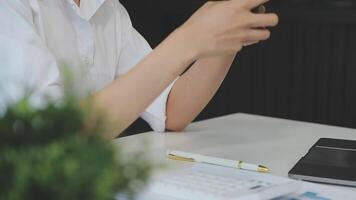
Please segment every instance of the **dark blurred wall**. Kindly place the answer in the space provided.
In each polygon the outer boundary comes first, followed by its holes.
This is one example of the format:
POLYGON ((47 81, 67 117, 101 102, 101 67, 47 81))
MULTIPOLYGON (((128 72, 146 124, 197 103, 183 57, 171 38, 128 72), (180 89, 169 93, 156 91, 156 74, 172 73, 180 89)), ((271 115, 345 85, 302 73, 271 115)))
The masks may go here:
MULTIPOLYGON (((239 112, 250 113, 306 121, 356 128, 356 17, 355 0, 276 0, 267 5, 268 9, 277 12, 280 16, 280 25, 272 30, 272 38, 268 41, 252 47, 245 48, 238 56, 230 72, 223 85, 213 100, 198 118, 198 120, 239 112)), ((129 11, 135 27, 140 31, 153 47, 157 45, 172 31, 186 20, 205 1, 197 0, 181 0, 177 1, 155 0, 120 0, 129 11)), ((144 123, 140 122, 132 126, 130 130, 136 132, 148 130, 144 123)))

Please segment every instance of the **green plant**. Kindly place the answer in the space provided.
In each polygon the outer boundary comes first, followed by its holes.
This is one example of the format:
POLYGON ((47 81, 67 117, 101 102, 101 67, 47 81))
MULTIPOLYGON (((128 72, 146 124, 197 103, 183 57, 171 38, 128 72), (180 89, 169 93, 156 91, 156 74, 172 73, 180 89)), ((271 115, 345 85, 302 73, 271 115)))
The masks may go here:
POLYGON ((49 200, 65 199, 70 200, 74 199, 97 200, 112 199, 119 192, 127 194, 130 198, 134 198, 137 189, 148 181, 153 165, 145 159, 142 151, 130 156, 124 155, 120 149, 98 136, 103 128, 103 120, 99 119, 89 128, 84 128, 85 116, 89 111, 78 107, 77 102, 69 98, 59 103, 51 103, 40 109, 36 109, 30 106, 28 99, 24 98, 19 102, 8 107, 6 112, 0 118, 0 199, 13 200, 27 199, 32 200, 44 199, 49 200))

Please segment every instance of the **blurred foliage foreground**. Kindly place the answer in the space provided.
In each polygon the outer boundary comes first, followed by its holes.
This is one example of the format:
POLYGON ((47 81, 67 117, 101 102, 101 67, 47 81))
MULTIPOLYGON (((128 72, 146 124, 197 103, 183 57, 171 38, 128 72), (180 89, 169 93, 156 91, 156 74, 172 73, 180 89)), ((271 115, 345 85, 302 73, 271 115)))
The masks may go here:
POLYGON ((51 103, 40 109, 36 109, 30 106, 28 99, 24 99, 14 105, 10 105, 4 113, 0 115, 0 199, 13 200, 34 199, 56 200, 63 199, 70 200, 75 199, 94 200, 114 199, 115 193, 126 193, 129 198, 133 199, 137 190, 147 182, 153 167, 141 151, 133 155, 125 156, 119 148, 104 140, 98 136, 101 130, 101 122, 89 129, 84 128, 84 117, 87 112, 77 106, 77 102, 68 100, 60 103, 51 103))

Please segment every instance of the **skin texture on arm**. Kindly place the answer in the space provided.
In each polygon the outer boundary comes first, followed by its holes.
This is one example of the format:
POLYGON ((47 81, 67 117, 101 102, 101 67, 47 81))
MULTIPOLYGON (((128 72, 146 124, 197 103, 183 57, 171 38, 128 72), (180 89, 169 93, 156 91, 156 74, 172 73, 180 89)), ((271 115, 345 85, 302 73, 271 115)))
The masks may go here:
MULTIPOLYGON (((177 81, 171 91, 167 104, 167 115, 166 128, 169 130, 178 132, 184 130, 196 117, 204 108, 215 94, 221 85, 228 72, 237 53, 233 53, 232 55, 216 56, 200 59, 177 81)), ((252 12, 261 13, 265 13, 265 7, 261 5, 252 12)), ((251 45, 260 42, 257 40, 247 40, 244 45, 245 46, 251 45)), ((265 40, 270 36, 267 33, 265 40)))
POLYGON ((172 35, 172 36, 168 38, 151 53, 130 71, 116 80, 110 85, 92 96, 92 102, 95 110, 104 114, 108 122, 109 128, 103 137, 110 138, 114 138, 136 120, 147 107, 154 101, 156 97, 160 95, 164 89, 176 79, 186 68, 193 61, 195 57, 193 53, 182 40, 179 36, 172 35), (165 66, 164 70, 161 66, 165 66))
MULTIPOLYGON (((162 92, 172 82, 193 62, 197 61, 176 83, 171 92, 168 102, 167 112, 168 116, 167 129, 181 130, 189 124, 206 105, 215 93, 228 71, 234 56, 241 49, 244 44, 268 39, 271 33, 266 29, 262 29, 258 27, 268 27, 277 25, 278 17, 274 14, 256 14, 251 12, 252 9, 266 2, 266 0, 232 0, 217 2, 208 2, 200 9, 184 24, 180 27, 130 71, 107 87, 92 95, 93 109, 103 112, 111 126, 104 135, 107 138, 114 138, 136 120, 140 115, 162 92)), ((88 116, 88 124, 93 116, 88 116)))
POLYGON ((200 59, 183 75, 176 82, 170 93, 167 104, 167 117, 166 126, 168 130, 175 131, 182 131, 200 113, 209 102, 220 86, 227 74, 236 54, 231 55, 221 56, 200 59))
MULTIPOLYGON (((228 72, 237 53, 231 55, 221 56, 217 56, 198 60, 175 84, 169 96, 167 104, 167 117, 166 126, 168 130, 175 131, 181 131, 185 129, 204 108, 215 94, 221 85, 228 72)), ((266 8, 262 5, 252 11, 256 13, 266 13, 266 8)), ((244 46, 247 46, 258 43, 260 41, 247 41, 244 46)))

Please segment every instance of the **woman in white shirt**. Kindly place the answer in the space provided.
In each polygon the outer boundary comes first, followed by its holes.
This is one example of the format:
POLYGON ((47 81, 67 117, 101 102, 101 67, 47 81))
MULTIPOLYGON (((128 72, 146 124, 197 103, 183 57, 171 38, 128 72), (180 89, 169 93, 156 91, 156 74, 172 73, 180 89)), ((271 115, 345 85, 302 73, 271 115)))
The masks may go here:
POLYGON ((104 135, 109 138, 115 137, 140 116, 148 122, 155 131, 163 131, 167 129, 177 131, 183 130, 207 104, 217 90, 227 73, 236 54, 245 45, 268 39, 270 35, 269 30, 259 28, 274 26, 278 23, 278 17, 274 14, 254 14, 250 11, 267 0, 235 0, 207 3, 200 9, 184 24, 163 41, 156 49, 152 50, 145 40, 132 26, 128 13, 117 0, 56 0, 1 0, 0 8, 0 104, 4 105, 21 97, 27 88, 33 89, 30 95, 33 104, 40 104, 44 95, 56 99, 61 98, 63 85, 62 65, 69 66, 75 78, 74 89, 83 96, 90 92, 94 107, 104 111, 114 128, 104 135), (180 76, 193 61, 196 61, 188 71, 180 76))

